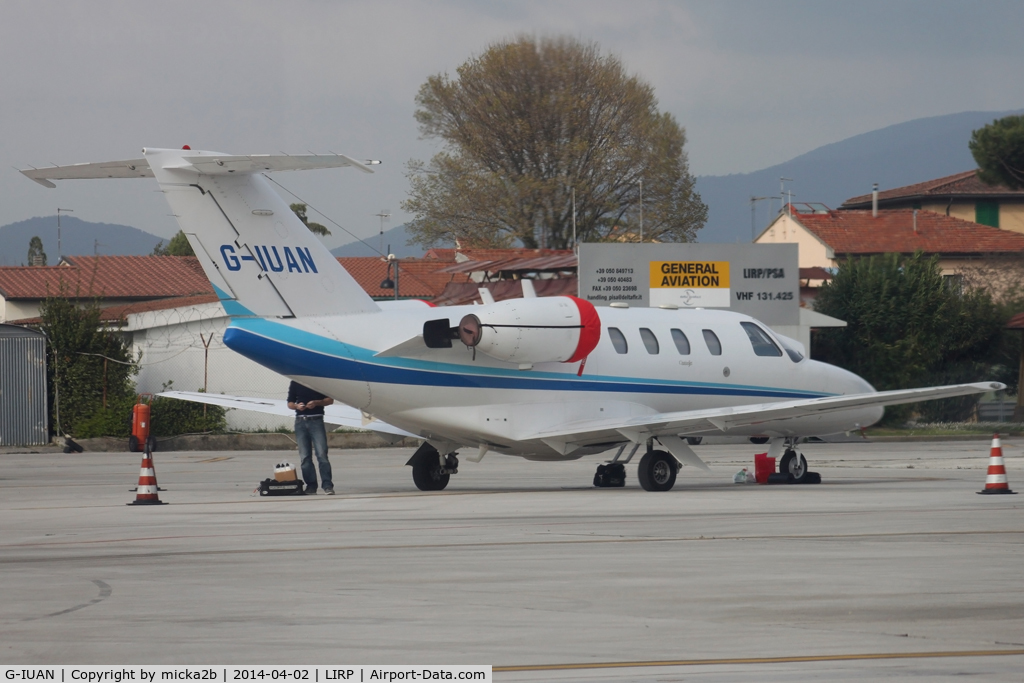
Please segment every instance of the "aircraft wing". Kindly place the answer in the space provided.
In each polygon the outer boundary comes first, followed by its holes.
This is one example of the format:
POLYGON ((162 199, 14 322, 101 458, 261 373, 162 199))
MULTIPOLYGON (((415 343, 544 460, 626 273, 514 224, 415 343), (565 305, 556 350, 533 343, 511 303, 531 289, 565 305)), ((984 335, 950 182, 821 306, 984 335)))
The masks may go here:
POLYGON ((25 176, 46 187, 51 188, 57 187, 51 180, 81 179, 155 177, 146 158, 136 159, 95 163, 83 163, 64 166, 54 166, 38 169, 34 168, 20 170, 25 176))
MULTIPOLYGON (((232 396, 200 392, 169 391, 158 393, 158 396, 190 401, 229 408, 254 411, 277 415, 294 417, 295 411, 288 408, 286 400, 232 396)), ((416 435, 376 419, 364 419, 363 413, 357 409, 337 402, 324 408, 325 413, 324 422, 354 429, 368 430, 392 436, 418 438, 416 435)))
POLYGON ((1004 389, 1006 385, 996 382, 986 382, 866 393, 698 410, 673 412, 626 418, 590 420, 566 424, 555 430, 547 430, 522 436, 523 440, 536 439, 565 443, 589 437, 616 432, 636 442, 651 436, 666 436, 715 430, 726 433, 731 429, 790 419, 814 416, 838 411, 870 407, 914 403, 921 401, 956 397, 1004 389))

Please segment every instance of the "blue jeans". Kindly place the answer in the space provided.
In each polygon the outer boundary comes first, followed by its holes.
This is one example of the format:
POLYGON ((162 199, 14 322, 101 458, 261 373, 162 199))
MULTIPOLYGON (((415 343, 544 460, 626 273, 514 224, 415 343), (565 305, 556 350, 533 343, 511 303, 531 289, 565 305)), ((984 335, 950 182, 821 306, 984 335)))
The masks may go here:
POLYGON ((301 472, 306 487, 315 491, 318 487, 316 470, 312 460, 312 452, 315 448, 316 457, 318 462, 321 482, 324 489, 333 489, 332 471, 328 456, 327 438, 323 418, 318 416, 310 418, 296 417, 295 422, 295 432, 298 449, 301 460, 301 472))

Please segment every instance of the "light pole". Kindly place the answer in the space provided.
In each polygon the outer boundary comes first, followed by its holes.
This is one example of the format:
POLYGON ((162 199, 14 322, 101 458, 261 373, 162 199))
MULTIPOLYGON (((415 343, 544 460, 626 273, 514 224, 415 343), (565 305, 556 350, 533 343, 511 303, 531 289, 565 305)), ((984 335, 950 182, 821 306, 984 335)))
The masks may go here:
POLYGON ((67 213, 73 212, 73 210, 67 209, 57 208, 57 219, 58 241, 58 265, 61 258, 61 227, 60 218, 62 212, 67 213))
POLYGON ((643 220, 643 184, 642 177, 639 181, 639 193, 640 215, 640 242, 642 243, 644 239, 643 220))

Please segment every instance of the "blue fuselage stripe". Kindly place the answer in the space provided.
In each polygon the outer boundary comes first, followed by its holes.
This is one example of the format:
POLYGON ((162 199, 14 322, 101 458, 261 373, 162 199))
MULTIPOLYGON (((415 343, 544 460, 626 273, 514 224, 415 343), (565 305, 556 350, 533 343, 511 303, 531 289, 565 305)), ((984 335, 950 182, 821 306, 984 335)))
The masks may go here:
POLYGON ((491 374, 484 372, 450 372, 422 367, 403 367, 382 362, 370 362, 342 356, 346 347, 339 343, 337 353, 311 349, 237 327, 229 327, 224 334, 224 343, 231 349, 280 374, 291 376, 310 376, 377 383, 420 386, 497 389, 696 395, 742 396, 786 399, 817 398, 828 394, 776 388, 643 380, 638 378, 612 378, 588 379, 569 374, 542 378, 514 375, 491 374))

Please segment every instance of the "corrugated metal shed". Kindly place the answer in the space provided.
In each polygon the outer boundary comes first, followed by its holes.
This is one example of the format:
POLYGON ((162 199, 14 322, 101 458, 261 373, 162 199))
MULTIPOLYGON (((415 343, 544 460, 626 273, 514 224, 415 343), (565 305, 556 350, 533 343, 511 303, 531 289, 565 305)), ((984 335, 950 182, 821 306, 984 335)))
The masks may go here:
POLYGON ((0 446, 44 445, 49 441, 48 436, 46 367, 46 338, 42 333, 28 328, 0 323, 0 446))

